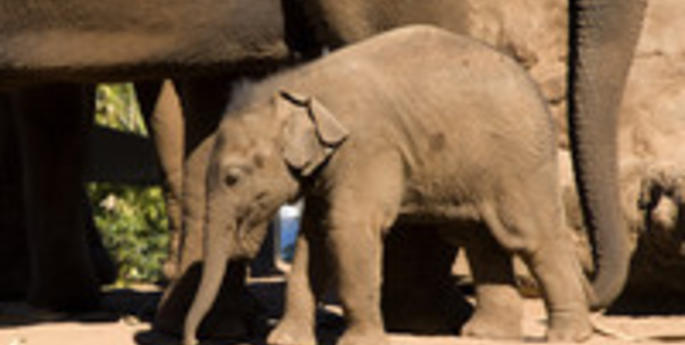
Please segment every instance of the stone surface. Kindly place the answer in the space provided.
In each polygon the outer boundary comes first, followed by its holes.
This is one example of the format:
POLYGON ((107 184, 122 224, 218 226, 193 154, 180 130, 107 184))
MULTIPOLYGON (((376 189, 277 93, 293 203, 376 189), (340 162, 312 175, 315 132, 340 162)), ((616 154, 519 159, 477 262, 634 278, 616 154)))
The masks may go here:
POLYGON ((620 144, 621 205, 636 247, 627 290, 619 304, 629 304, 640 305, 640 310, 649 311, 653 309, 672 310, 675 305, 685 306, 682 300, 685 293, 685 213, 683 213, 685 184, 685 151, 682 146, 685 141, 685 39, 682 34, 685 30, 685 2, 677 0, 649 0, 646 18, 635 61, 631 71, 621 110, 620 144), (647 210, 640 209, 641 189, 646 184, 652 185, 648 190, 655 194, 647 210))
MULTIPOLYGON (((685 213, 681 212, 685 203, 685 74, 685 39, 682 34, 685 30, 685 2, 678 0, 649 0, 644 26, 621 109, 621 122, 619 131, 621 188, 621 205, 635 249, 629 285, 623 300, 632 295, 631 303, 644 302, 651 296, 665 296, 663 302, 655 301, 641 304, 648 305, 685 304, 681 302, 675 303, 674 296, 685 296, 685 213), (645 185, 649 185, 654 198, 646 210, 639 208, 645 185)), ((470 34, 500 48, 514 57, 528 69, 547 100, 558 125, 561 163, 561 183, 564 188, 567 224, 572 230, 572 240, 578 244, 578 252, 585 267, 591 267, 591 260, 582 225, 568 152, 565 111, 566 35, 566 1, 524 0, 503 3, 495 0, 471 1, 470 34)), ((518 269, 522 276, 526 269, 518 269)))
MULTIPOLYGON (((150 331, 150 324, 137 318, 135 310, 148 299, 153 300, 157 296, 148 292, 129 292, 107 296, 112 304, 119 302, 126 304, 133 294, 138 296, 139 304, 132 307, 122 307, 117 311, 119 316, 106 320, 94 320, 90 322, 70 320, 58 322, 32 323, 9 327, 4 323, 0 323, 0 345, 72 345, 89 344, 146 345, 178 345, 178 338, 172 336, 157 334, 150 331)), ((586 344, 634 344, 637 339, 642 344, 682 343, 685 339, 685 332, 682 327, 684 317, 653 317, 595 316, 594 322, 602 331, 595 334, 586 344)), ((504 342, 472 339, 453 335, 431 336, 418 336, 406 334, 394 333, 390 337, 390 345, 450 345, 471 344, 494 345, 504 342)), ((525 342, 537 343, 542 341, 546 327, 543 303, 536 299, 527 299, 524 304, 524 319, 522 323, 525 342)), ((320 344, 329 345, 335 344, 336 336, 344 325, 341 319, 329 318, 327 322, 321 322, 319 336, 320 344)), ((274 281, 267 284, 262 283, 258 293, 269 307, 279 305, 282 281, 274 281)), ((242 342, 234 340, 204 342, 201 344, 230 344, 237 345, 264 344, 264 337, 268 330, 264 329, 254 339, 242 342)), ((325 308, 339 314, 340 308, 331 307, 325 308)), ((4 306, 0 303, 0 318, 3 314, 4 306)))

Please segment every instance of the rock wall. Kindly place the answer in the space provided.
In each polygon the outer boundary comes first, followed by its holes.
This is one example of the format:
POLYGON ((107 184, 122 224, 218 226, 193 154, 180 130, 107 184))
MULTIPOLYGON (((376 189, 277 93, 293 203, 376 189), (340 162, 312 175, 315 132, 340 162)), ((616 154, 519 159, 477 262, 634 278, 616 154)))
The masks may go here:
MULTIPOLYGON (((635 245, 635 249, 628 286, 619 304, 619 309, 639 307, 643 311, 665 310, 682 303, 674 303, 674 299, 685 294, 685 190, 685 38, 682 34, 685 30, 685 3, 681 0, 650 0, 635 61, 632 67, 621 110, 619 137, 620 161, 621 206, 635 245)), ((583 244, 580 214, 577 206, 569 160, 567 152, 562 151, 562 182, 564 186, 567 209, 567 218, 569 225, 577 230, 576 237, 583 244)))
MULTIPOLYGON (((469 35, 487 42, 512 56, 528 69, 533 79, 537 81, 543 94, 548 101, 560 129, 560 133, 564 133, 566 127, 565 110, 567 38, 567 2, 556 0, 522 0, 512 1, 490 0, 467 0, 469 8, 468 27, 469 35)), ((561 134, 560 144, 566 146, 566 135, 561 134)))
MULTIPOLYGON (((642 33, 621 108, 619 133, 621 204, 628 228, 632 235, 635 252, 626 296, 633 295, 635 300, 645 301, 644 295, 685 295, 685 176, 685 34, 685 0, 648 0, 648 7, 642 33)), ((470 8, 468 22, 469 34, 493 45, 511 55, 528 69, 548 101, 559 128, 559 143, 561 162, 561 183, 564 187, 567 224, 573 229, 572 236, 586 267, 592 266, 576 195, 568 150, 565 95, 566 81, 567 2, 555 0, 521 0, 504 2, 496 0, 468 0, 470 8)), ((659 302, 650 297, 647 307, 659 306, 659 302)))

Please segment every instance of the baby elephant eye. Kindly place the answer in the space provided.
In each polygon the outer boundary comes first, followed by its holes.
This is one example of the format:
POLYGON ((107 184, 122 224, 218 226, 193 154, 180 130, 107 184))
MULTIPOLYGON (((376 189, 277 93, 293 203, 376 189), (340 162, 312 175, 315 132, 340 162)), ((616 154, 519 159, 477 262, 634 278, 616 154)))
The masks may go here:
POLYGON ((233 186, 238 182, 239 178, 237 175, 229 174, 225 176, 224 181, 227 186, 233 186))
POLYGON ((238 183, 240 179, 241 173, 240 169, 229 169, 226 174, 224 178, 224 182, 228 187, 233 186, 238 183))

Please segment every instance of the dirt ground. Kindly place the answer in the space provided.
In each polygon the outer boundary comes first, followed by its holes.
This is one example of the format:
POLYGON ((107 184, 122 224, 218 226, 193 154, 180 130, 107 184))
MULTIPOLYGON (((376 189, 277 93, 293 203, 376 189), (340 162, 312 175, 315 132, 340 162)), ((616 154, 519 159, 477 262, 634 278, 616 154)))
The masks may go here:
MULTIPOLYGON (((150 316, 141 314, 141 310, 152 310, 159 297, 159 292, 150 287, 140 287, 133 289, 107 291, 104 303, 107 312, 95 313, 61 321, 39 322, 35 320, 18 320, 16 316, 22 306, 18 304, 0 303, 0 345, 89 345, 93 344, 106 345, 174 345, 179 343, 176 338, 151 332, 149 320, 150 316)), ((586 344, 630 344, 638 342, 642 344, 685 344, 685 315, 671 316, 614 316, 594 315, 593 319, 598 331, 586 344)), ((545 329, 545 314, 542 302, 537 299, 527 299, 525 305, 525 316, 523 323, 525 337, 522 342, 531 343, 542 342, 545 329)), ((391 345, 443 345, 516 343, 479 340, 459 337, 455 335, 422 337, 403 334, 391 334, 391 345)), ((264 303, 268 315, 278 315, 281 307, 282 280, 277 278, 250 283, 253 293, 264 303)), ((336 316, 340 309, 335 306, 327 306, 329 316, 320 335, 320 343, 326 345, 335 343, 336 334, 342 329, 342 319, 336 316)), ((226 341, 203 342, 203 344, 261 345, 265 343, 262 335, 261 339, 245 342, 226 341)), ((272 326, 277 320, 272 317, 268 323, 272 326)), ((47 315, 46 318, 55 318, 55 315, 47 315)))

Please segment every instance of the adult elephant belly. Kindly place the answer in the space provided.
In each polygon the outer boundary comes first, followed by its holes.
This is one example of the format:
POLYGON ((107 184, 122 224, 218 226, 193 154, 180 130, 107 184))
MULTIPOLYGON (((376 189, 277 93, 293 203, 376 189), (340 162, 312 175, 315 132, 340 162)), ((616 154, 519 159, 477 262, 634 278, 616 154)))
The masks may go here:
POLYGON ((284 30, 280 1, 275 0, 261 1, 238 0, 230 1, 204 0, 193 1, 173 0, 168 1, 156 0, 145 1, 123 0, 88 1, 84 0, 45 1, 37 5, 18 0, 1 0, 0 5, 0 84, 49 81, 85 81, 120 80, 156 77, 183 76, 205 71, 214 73, 238 67, 236 63, 253 64, 286 57, 287 50, 283 40, 284 30))

